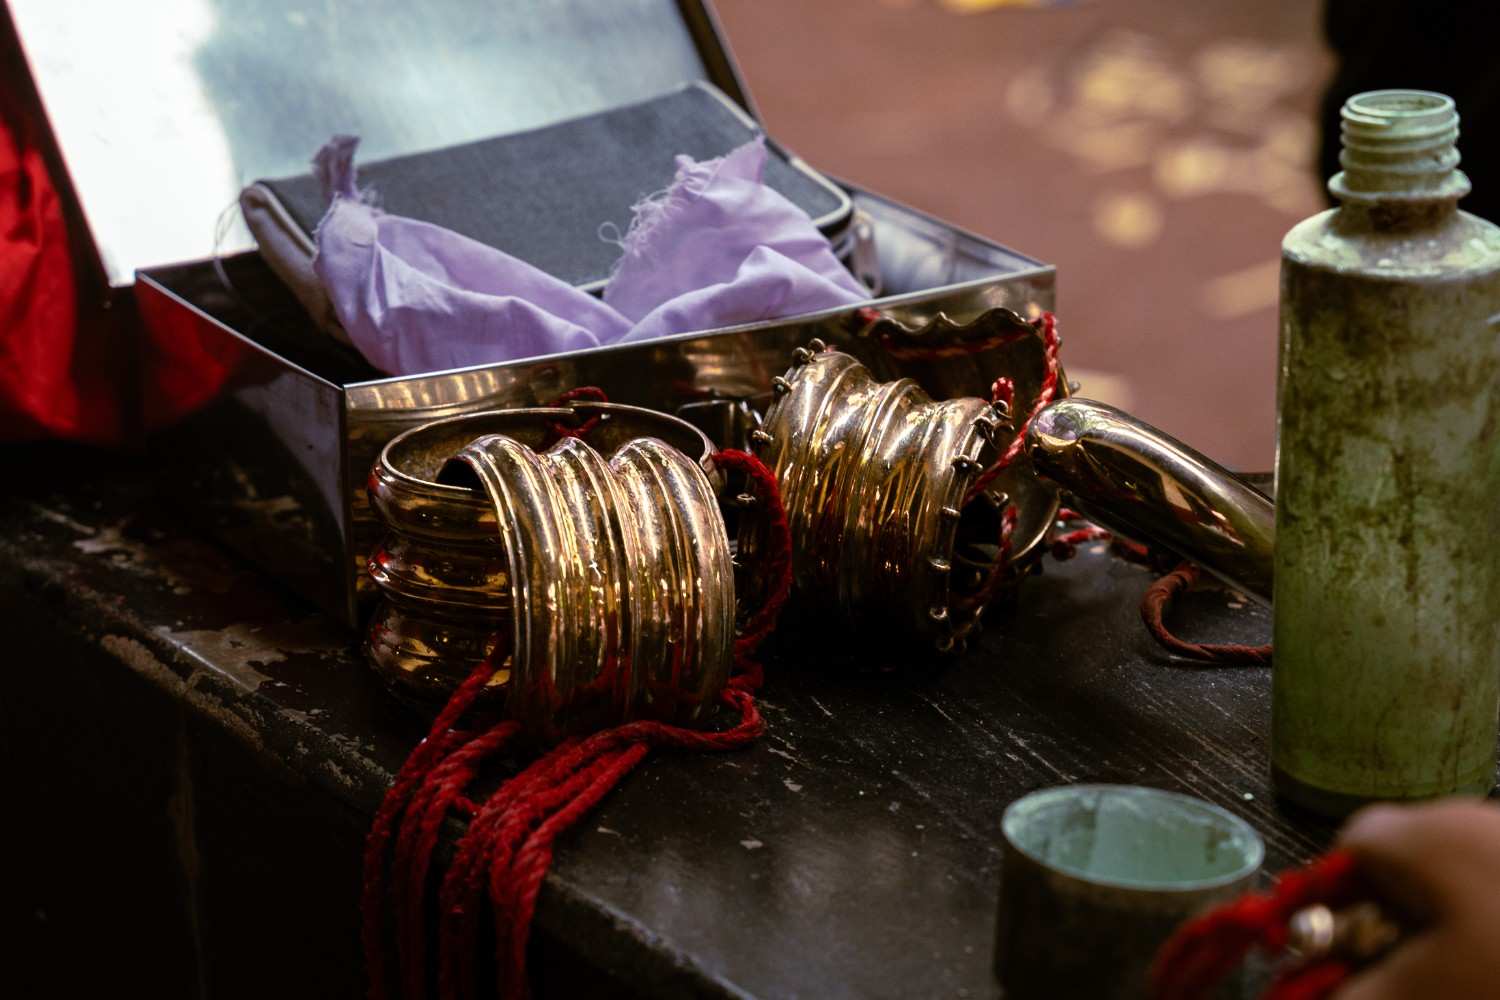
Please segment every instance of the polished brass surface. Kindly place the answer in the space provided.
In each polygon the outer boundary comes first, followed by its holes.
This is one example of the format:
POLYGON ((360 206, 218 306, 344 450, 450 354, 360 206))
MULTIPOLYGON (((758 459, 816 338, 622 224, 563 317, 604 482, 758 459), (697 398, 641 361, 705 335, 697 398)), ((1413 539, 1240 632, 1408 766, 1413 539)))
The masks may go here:
POLYGON ((1271 596, 1275 513, 1271 499, 1188 446, 1111 406, 1084 399, 1067 399, 1042 409, 1028 431, 1028 446, 1036 471, 1069 492, 1086 515, 1121 534, 1161 545, 1198 564, 1250 596, 1269 604, 1271 596))
POLYGON ((465 463, 490 497, 510 572, 510 685, 506 713, 536 729, 594 727, 643 716, 687 723, 701 714, 728 679, 734 635, 734 580, 728 540, 713 487, 703 469, 677 450, 651 437, 626 442, 608 462, 581 438, 568 437, 541 454, 509 437, 489 434, 466 445, 444 474, 462 482, 458 463, 465 463))
MULTIPOLYGON (((677 418, 630 406, 578 401, 567 407, 489 411, 436 421, 396 436, 382 451, 368 479, 369 502, 388 532, 368 558, 368 572, 384 597, 369 629, 368 650, 376 669, 403 691, 432 698, 444 695, 482 659, 494 634, 504 631, 516 645, 516 658, 492 682, 500 687, 523 675, 565 692, 580 688, 575 672, 604 670, 580 665, 589 655, 581 637, 548 653, 532 639, 551 627, 537 615, 556 613, 582 630, 624 607, 637 617, 627 629, 640 688, 618 693, 660 707, 680 689, 694 699, 717 683, 720 627, 691 615, 732 615, 732 581, 727 613, 720 607, 722 594, 697 576, 679 577, 701 562, 717 580, 719 549, 727 547, 726 534, 714 498, 723 484, 710 459, 713 445, 701 432, 677 418), (631 603, 600 605, 578 597, 579 580, 591 573, 589 589, 626 587, 597 578, 610 565, 625 566, 635 595, 631 603), (571 425, 599 417, 587 444, 569 437, 543 451, 557 424, 571 425), (465 477, 447 463, 462 452, 488 471, 488 478, 465 477), (683 656, 679 681, 661 681, 667 647, 683 656), (529 560, 541 553, 544 567, 528 562, 524 579, 512 572, 518 552, 529 560), (509 490, 505 504, 478 488, 482 482, 509 490), (484 458, 465 450, 477 439, 490 442, 484 458), (675 609, 682 616, 669 628, 657 620, 675 609), (643 570, 651 558, 677 561, 643 570), (636 552, 641 545, 655 545, 652 556, 636 552), (694 545, 686 555, 672 546, 694 545), (686 597, 668 588, 691 589, 686 597)), ((620 641, 594 637, 596 648, 617 650, 620 641)), ((546 685, 527 692, 528 699, 544 698, 546 685)))
MULTIPOLYGON (((954 572, 960 537, 987 523, 983 513, 1006 495, 1025 515, 1013 536, 1013 559, 1026 555, 1043 537, 1056 509, 1055 491, 1035 480, 1023 459, 992 484, 993 503, 966 506, 965 496, 980 472, 996 457, 997 414, 987 401, 973 396, 936 402, 910 378, 880 383, 861 362, 818 341, 794 352, 792 369, 772 382, 777 397, 754 444, 778 476, 792 532, 798 600, 830 610, 851 625, 871 624, 884 636, 894 631, 934 642, 939 649, 949 650, 972 630, 984 608, 974 597, 983 576, 976 569, 954 572)), ((1031 345, 1035 363, 1045 365, 1038 337, 1013 342, 1031 345)), ((999 535, 992 532, 968 540, 996 544, 999 535)))
MULTIPOLYGON (((912 378, 933 398, 946 399, 988 393, 998 376, 1009 378, 1015 390, 1011 406, 980 417, 976 428, 988 443, 1001 450, 1009 446, 1016 428, 1036 406, 1048 373, 1043 342, 1035 326, 1014 309, 996 304, 965 320, 956 319, 946 310, 913 314, 897 310, 880 310, 860 330, 858 341, 879 346, 865 363, 879 379, 912 378)), ((1012 538, 1012 561, 1034 554, 1049 530, 1058 506, 1055 487, 1033 476, 1029 456, 1022 454, 992 483, 988 495, 997 502, 1003 496, 1017 507, 1017 521, 1012 538)), ((971 586, 994 554, 961 547, 957 562, 971 586)), ((1065 396, 1070 392, 1069 383, 1060 369, 1055 396, 1065 396)), ((981 542, 991 545, 995 534, 993 530, 981 542)))

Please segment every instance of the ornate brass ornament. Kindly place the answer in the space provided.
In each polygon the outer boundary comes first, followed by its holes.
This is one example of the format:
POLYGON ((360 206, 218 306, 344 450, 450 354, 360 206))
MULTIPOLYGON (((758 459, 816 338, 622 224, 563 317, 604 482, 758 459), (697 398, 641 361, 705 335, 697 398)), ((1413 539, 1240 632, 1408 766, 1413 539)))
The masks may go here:
MULTIPOLYGON (((952 649, 973 630, 983 609, 980 589, 998 538, 998 509, 1014 501, 1023 513, 1012 539, 1012 560, 1028 554, 1042 538, 1058 506, 1055 491, 1036 481, 1023 457, 973 503, 966 503, 971 486, 1014 434, 1007 409, 975 397, 935 401, 911 378, 880 383, 857 359, 815 341, 794 353, 792 369, 771 381, 776 397, 752 443, 778 477, 791 528, 798 600, 832 612, 854 627, 868 625, 884 636, 895 630, 935 643, 941 651, 952 649), (969 543, 992 545, 985 556, 970 550, 969 543)), ((1024 327, 1034 367, 1043 363, 1039 342, 1030 326, 1006 312, 1005 328, 1024 327)), ((963 331, 996 323, 995 310, 979 319, 963 331)), ((1018 412, 1029 412, 1028 399, 1016 399, 1018 412)))
POLYGON ((710 703, 729 676, 734 635, 734 580, 728 538, 717 500, 721 485, 708 439, 682 420, 639 408, 579 401, 568 407, 493 411, 438 421, 406 432, 388 443, 371 473, 370 498, 390 533, 369 559, 369 571, 385 597, 371 626, 367 648, 378 671, 405 692, 443 696, 478 664, 496 633, 503 634, 512 654, 491 683, 505 690, 505 713, 535 725, 604 724, 639 715, 688 722, 710 703), (587 440, 566 435, 544 448, 556 424, 599 419, 587 440))

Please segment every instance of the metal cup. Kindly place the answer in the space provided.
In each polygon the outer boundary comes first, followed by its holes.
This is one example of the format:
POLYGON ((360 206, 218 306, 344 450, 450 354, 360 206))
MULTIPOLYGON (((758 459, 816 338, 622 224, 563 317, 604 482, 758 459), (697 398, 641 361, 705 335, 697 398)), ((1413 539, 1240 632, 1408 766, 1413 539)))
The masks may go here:
POLYGON ((1265 856, 1262 840, 1247 823, 1220 808, 1195 798, 1136 785, 1074 785, 1040 790, 1011 803, 1002 818, 1003 855, 995 969, 1008 998, 1039 997, 1135 998, 1148 995, 1148 968, 1158 948, 1183 920, 1250 889, 1265 856))

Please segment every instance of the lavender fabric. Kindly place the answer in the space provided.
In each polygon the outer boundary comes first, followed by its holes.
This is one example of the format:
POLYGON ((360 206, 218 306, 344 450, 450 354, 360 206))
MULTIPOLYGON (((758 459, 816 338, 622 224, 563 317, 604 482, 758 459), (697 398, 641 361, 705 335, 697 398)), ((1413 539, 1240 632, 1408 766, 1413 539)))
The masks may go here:
POLYGON ((802 314, 862 301, 870 294, 839 262, 827 241, 803 211, 760 181, 768 152, 757 139, 718 159, 699 163, 679 155, 675 179, 665 192, 638 203, 617 264, 601 300, 503 252, 429 223, 383 213, 357 190, 353 156, 358 139, 337 136, 317 154, 314 166, 332 201, 317 230, 314 268, 352 342, 373 365, 390 374, 411 374, 511 360, 802 314))

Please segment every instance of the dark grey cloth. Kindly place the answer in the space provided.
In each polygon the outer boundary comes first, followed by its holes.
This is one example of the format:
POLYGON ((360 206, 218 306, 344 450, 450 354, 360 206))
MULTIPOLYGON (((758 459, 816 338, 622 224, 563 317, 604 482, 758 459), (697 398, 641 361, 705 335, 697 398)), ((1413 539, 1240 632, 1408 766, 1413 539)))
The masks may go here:
MULTIPOLYGON (((722 156, 753 138, 756 130, 719 90, 698 82, 657 98, 534 130, 361 165, 360 186, 373 188, 383 210, 439 225, 516 256, 565 281, 583 287, 606 279, 621 250, 600 238, 600 224, 610 222, 625 232, 634 202, 667 187, 675 173, 675 156, 683 153, 699 161, 722 156)), ((852 210, 848 199, 828 181, 772 146, 764 177, 769 186, 803 209, 830 238, 847 224, 852 210)), ((297 224, 311 234, 327 207, 319 183, 311 174, 265 182, 297 224)))

